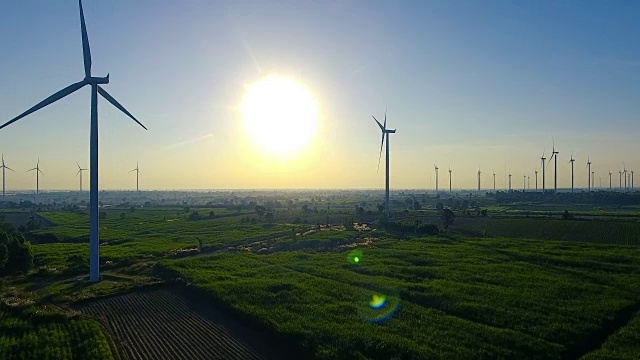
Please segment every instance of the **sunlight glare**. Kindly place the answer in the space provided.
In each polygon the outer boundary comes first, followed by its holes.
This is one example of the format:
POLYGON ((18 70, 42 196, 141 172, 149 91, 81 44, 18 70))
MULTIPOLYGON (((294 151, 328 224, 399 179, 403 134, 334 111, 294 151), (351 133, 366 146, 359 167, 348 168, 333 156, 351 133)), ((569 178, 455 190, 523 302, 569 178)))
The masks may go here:
POLYGON ((267 77, 247 87, 240 107, 243 117, 245 130, 255 143, 265 150, 281 156, 286 156, 308 144, 317 127, 317 107, 316 102, 310 91, 301 84, 291 79, 276 77, 267 77))

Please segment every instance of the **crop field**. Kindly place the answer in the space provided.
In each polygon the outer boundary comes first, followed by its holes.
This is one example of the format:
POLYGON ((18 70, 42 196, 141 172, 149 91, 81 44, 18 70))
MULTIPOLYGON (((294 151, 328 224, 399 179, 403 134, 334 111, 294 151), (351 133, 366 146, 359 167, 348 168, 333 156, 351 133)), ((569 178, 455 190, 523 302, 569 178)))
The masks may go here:
POLYGON ((97 322, 74 315, 65 314, 55 310, 40 307, 36 308, 32 306, 12 307, 0 304, 0 359, 114 359, 109 344, 97 322))
POLYGON ((631 320, 628 325, 624 327, 611 336, 603 345, 601 348, 585 356, 584 360, 627 359, 640 359, 640 343, 639 339, 640 329, 640 312, 638 312, 631 320))
POLYGON ((640 249, 633 247, 578 244, 580 243, 502 239, 469 239, 415 238, 409 241, 378 240, 373 247, 362 249, 358 262, 349 261, 348 252, 323 254, 287 252, 264 255, 224 253, 162 262, 168 269, 186 278, 217 301, 239 315, 254 319, 257 324, 299 341, 310 354, 318 358, 431 358, 475 358, 479 356, 510 358, 575 358, 591 352, 611 332, 617 330, 620 315, 638 306, 640 285, 640 249))
POLYGON ((154 290, 117 296, 96 301, 79 307, 79 310, 93 317, 103 324, 121 352, 127 359, 204 359, 208 358, 227 359, 261 359, 257 353, 218 323, 204 317, 192 310, 182 298, 166 290, 154 290))
MULTIPOLYGON (((457 217, 450 229, 451 233, 474 237, 494 237, 528 239, 572 241, 606 244, 629 245, 640 245, 640 222, 632 221, 592 220, 562 220, 557 217, 553 219, 527 218, 523 216, 513 218, 471 217, 457 217)), ((424 221, 432 223, 439 224, 441 219, 434 217, 427 217, 424 221)))

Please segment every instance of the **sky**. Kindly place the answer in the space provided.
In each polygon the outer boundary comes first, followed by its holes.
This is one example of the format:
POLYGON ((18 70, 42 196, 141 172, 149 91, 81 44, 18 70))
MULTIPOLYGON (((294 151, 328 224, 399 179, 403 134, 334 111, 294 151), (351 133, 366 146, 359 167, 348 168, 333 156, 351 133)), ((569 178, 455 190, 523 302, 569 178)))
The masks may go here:
MULTIPOLYGON (((384 156, 379 170, 380 131, 370 116, 383 118, 386 107, 389 127, 398 129, 391 137, 391 189, 434 189, 434 163, 440 167, 440 188, 448 181, 445 170, 452 167, 454 188, 476 188, 478 167, 482 172, 482 188, 492 188, 492 173, 496 172, 497 188, 505 188, 505 172, 513 174, 513 188, 521 188, 523 176, 531 176, 531 185, 543 151, 548 159, 554 138, 558 152, 558 187, 570 187, 571 175, 569 157, 575 154, 575 187, 586 187, 586 160, 590 158, 597 184, 608 185, 608 170, 616 174, 623 167, 640 170, 638 155, 640 119, 640 3, 633 1, 300 1, 124 0, 102 1, 85 0, 84 9, 92 55, 94 76, 111 75, 107 90, 150 129, 145 131, 105 101, 100 99, 100 189, 135 189, 135 174, 130 172, 139 160, 141 189, 384 188, 384 156), (298 151, 283 157, 260 148, 246 131, 240 106, 245 92, 253 83, 272 76, 293 79, 309 90, 317 104, 317 128, 307 143, 298 151)), ((60 89, 83 78, 82 51, 77 1, 0 0, 0 123, 4 123, 60 89)), ((89 167, 90 88, 85 88, 1 130, 0 150, 15 173, 7 173, 7 190, 35 188, 35 174, 26 172, 40 159, 40 189, 78 189, 76 160, 82 167, 89 167)), ((547 185, 553 181, 552 163, 547 168, 547 185)))

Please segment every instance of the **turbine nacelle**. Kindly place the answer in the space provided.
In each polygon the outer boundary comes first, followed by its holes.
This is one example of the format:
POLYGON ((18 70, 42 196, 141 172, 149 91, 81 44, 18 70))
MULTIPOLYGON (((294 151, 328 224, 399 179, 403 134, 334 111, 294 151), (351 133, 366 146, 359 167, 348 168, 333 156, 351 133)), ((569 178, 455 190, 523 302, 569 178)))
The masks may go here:
POLYGON ((102 84, 108 84, 109 82, 109 74, 106 75, 108 76, 102 77, 95 77, 91 76, 89 77, 85 77, 84 82, 87 84, 97 84, 95 85, 102 84))

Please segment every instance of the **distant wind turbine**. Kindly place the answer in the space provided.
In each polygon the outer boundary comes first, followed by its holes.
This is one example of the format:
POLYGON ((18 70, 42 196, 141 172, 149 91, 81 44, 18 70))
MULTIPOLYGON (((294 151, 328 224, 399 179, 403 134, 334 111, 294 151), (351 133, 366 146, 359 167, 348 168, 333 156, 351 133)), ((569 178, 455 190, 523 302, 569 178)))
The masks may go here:
POLYGON ((543 151, 543 153, 540 159, 541 159, 542 175, 542 191, 544 194, 545 190, 545 161, 546 159, 543 151))
POLYGON ((82 192, 82 173, 83 171, 87 171, 89 169, 81 168, 79 164, 77 162, 78 171, 76 174, 76 178, 79 174, 79 191, 82 192))
POLYGON ((587 166, 586 166, 588 169, 588 191, 591 191, 591 163, 589 157, 588 159, 587 166))
POLYGON ((553 148, 551 157, 549 159, 549 164, 553 158, 554 160, 554 193, 557 193, 557 154, 560 153, 556 151, 555 148, 555 140, 553 140, 553 148))
POLYGON ((39 174, 41 173, 43 174, 39 167, 39 158, 38 158, 36 167, 29 170, 27 170, 27 172, 36 170, 35 171, 36 173, 36 195, 40 194, 39 193, 39 174))
POLYGON ((493 176, 493 190, 495 194, 496 191, 496 174, 494 171, 493 176))
POLYGON ((449 175, 449 180, 450 194, 452 191, 452 171, 449 166, 449 171, 448 169, 449 175))
POLYGON ((635 171, 631 170, 631 189, 635 188, 634 187, 634 172, 635 171))
POLYGON ((81 0, 79 0, 80 21, 83 49, 85 78, 59 91, 42 101, 23 113, 1 126, 1 129, 24 117, 73 93, 87 85, 91 86, 91 114, 90 137, 90 206, 90 281, 95 282, 99 281, 99 229, 98 208, 99 204, 98 199, 98 93, 100 95, 146 130, 142 124, 105 90, 98 85, 109 84, 109 74, 105 77, 93 77, 91 73, 91 65, 92 65, 89 42, 86 27, 81 0))
POLYGON ((535 190, 538 190, 538 170, 535 170, 535 190))
POLYGON ((612 174, 609 168, 609 188, 611 191, 612 187, 612 174))
POLYGON ((481 189, 481 172, 479 168, 478 170, 478 191, 482 190, 481 189))
POLYGON ((386 172, 385 183, 385 217, 388 221, 389 217, 389 134, 395 133, 397 131, 394 129, 387 129, 386 126, 386 111, 385 109, 384 125, 379 122, 374 116, 372 116, 375 121, 381 130, 382 136, 380 151, 379 162, 378 167, 379 167, 382 151, 383 146, 386 138, 386 172))
POLYGON ((2 187, 3 202, 5 199, 5 169, 8 169, 14 172, 15 172, 14 170, 5 165, 3 154, 2 155, 2 164, 0 167, 1 169, 2 167, 2 174, 3 178, 2 185, 3 189, 2 187))
POLYGON ((622 172, 623 171, 619 170, 619 188, 621 191, 622 187, 622 172))
POLYGON ((574 192, 574 164, 575 160, 573 157, 573 153, 572 151, 571 157, 569 161, 569 162, 571 165, 571 191, 574 192))
POLYGON ((438 177, 439 173, 438 172, 439 168, 438 168, 437 164, 434 164, 435 174, 435 191, 437 194, 438 190, 438 177))
POLYGON ((512 189, 511 182, 512 174, 508 174, 509 184, 508 182, 509 187, 509 191, 513 190, 512 189))
POLYGON ((129 171, 130 173, 135 171, 136 173, 136 192, 139 192, 139 176, 140 174, 138 162, 136 164, 136 168, 132 169, 134 170, 129 171))
POLYGON ((526 189, 526 175, 523 175, 523 193, 526 189))
POLYGON ((591 187, 594 192, 595 190, 595 173, 593 170, 591 173, 591 180, 592 182, 591 187))
POLYGON ((627 187, 627 175, 626 164, 625 166, 623 162, 623 167, 624 183, 624 188, 626 191, 627 187))

